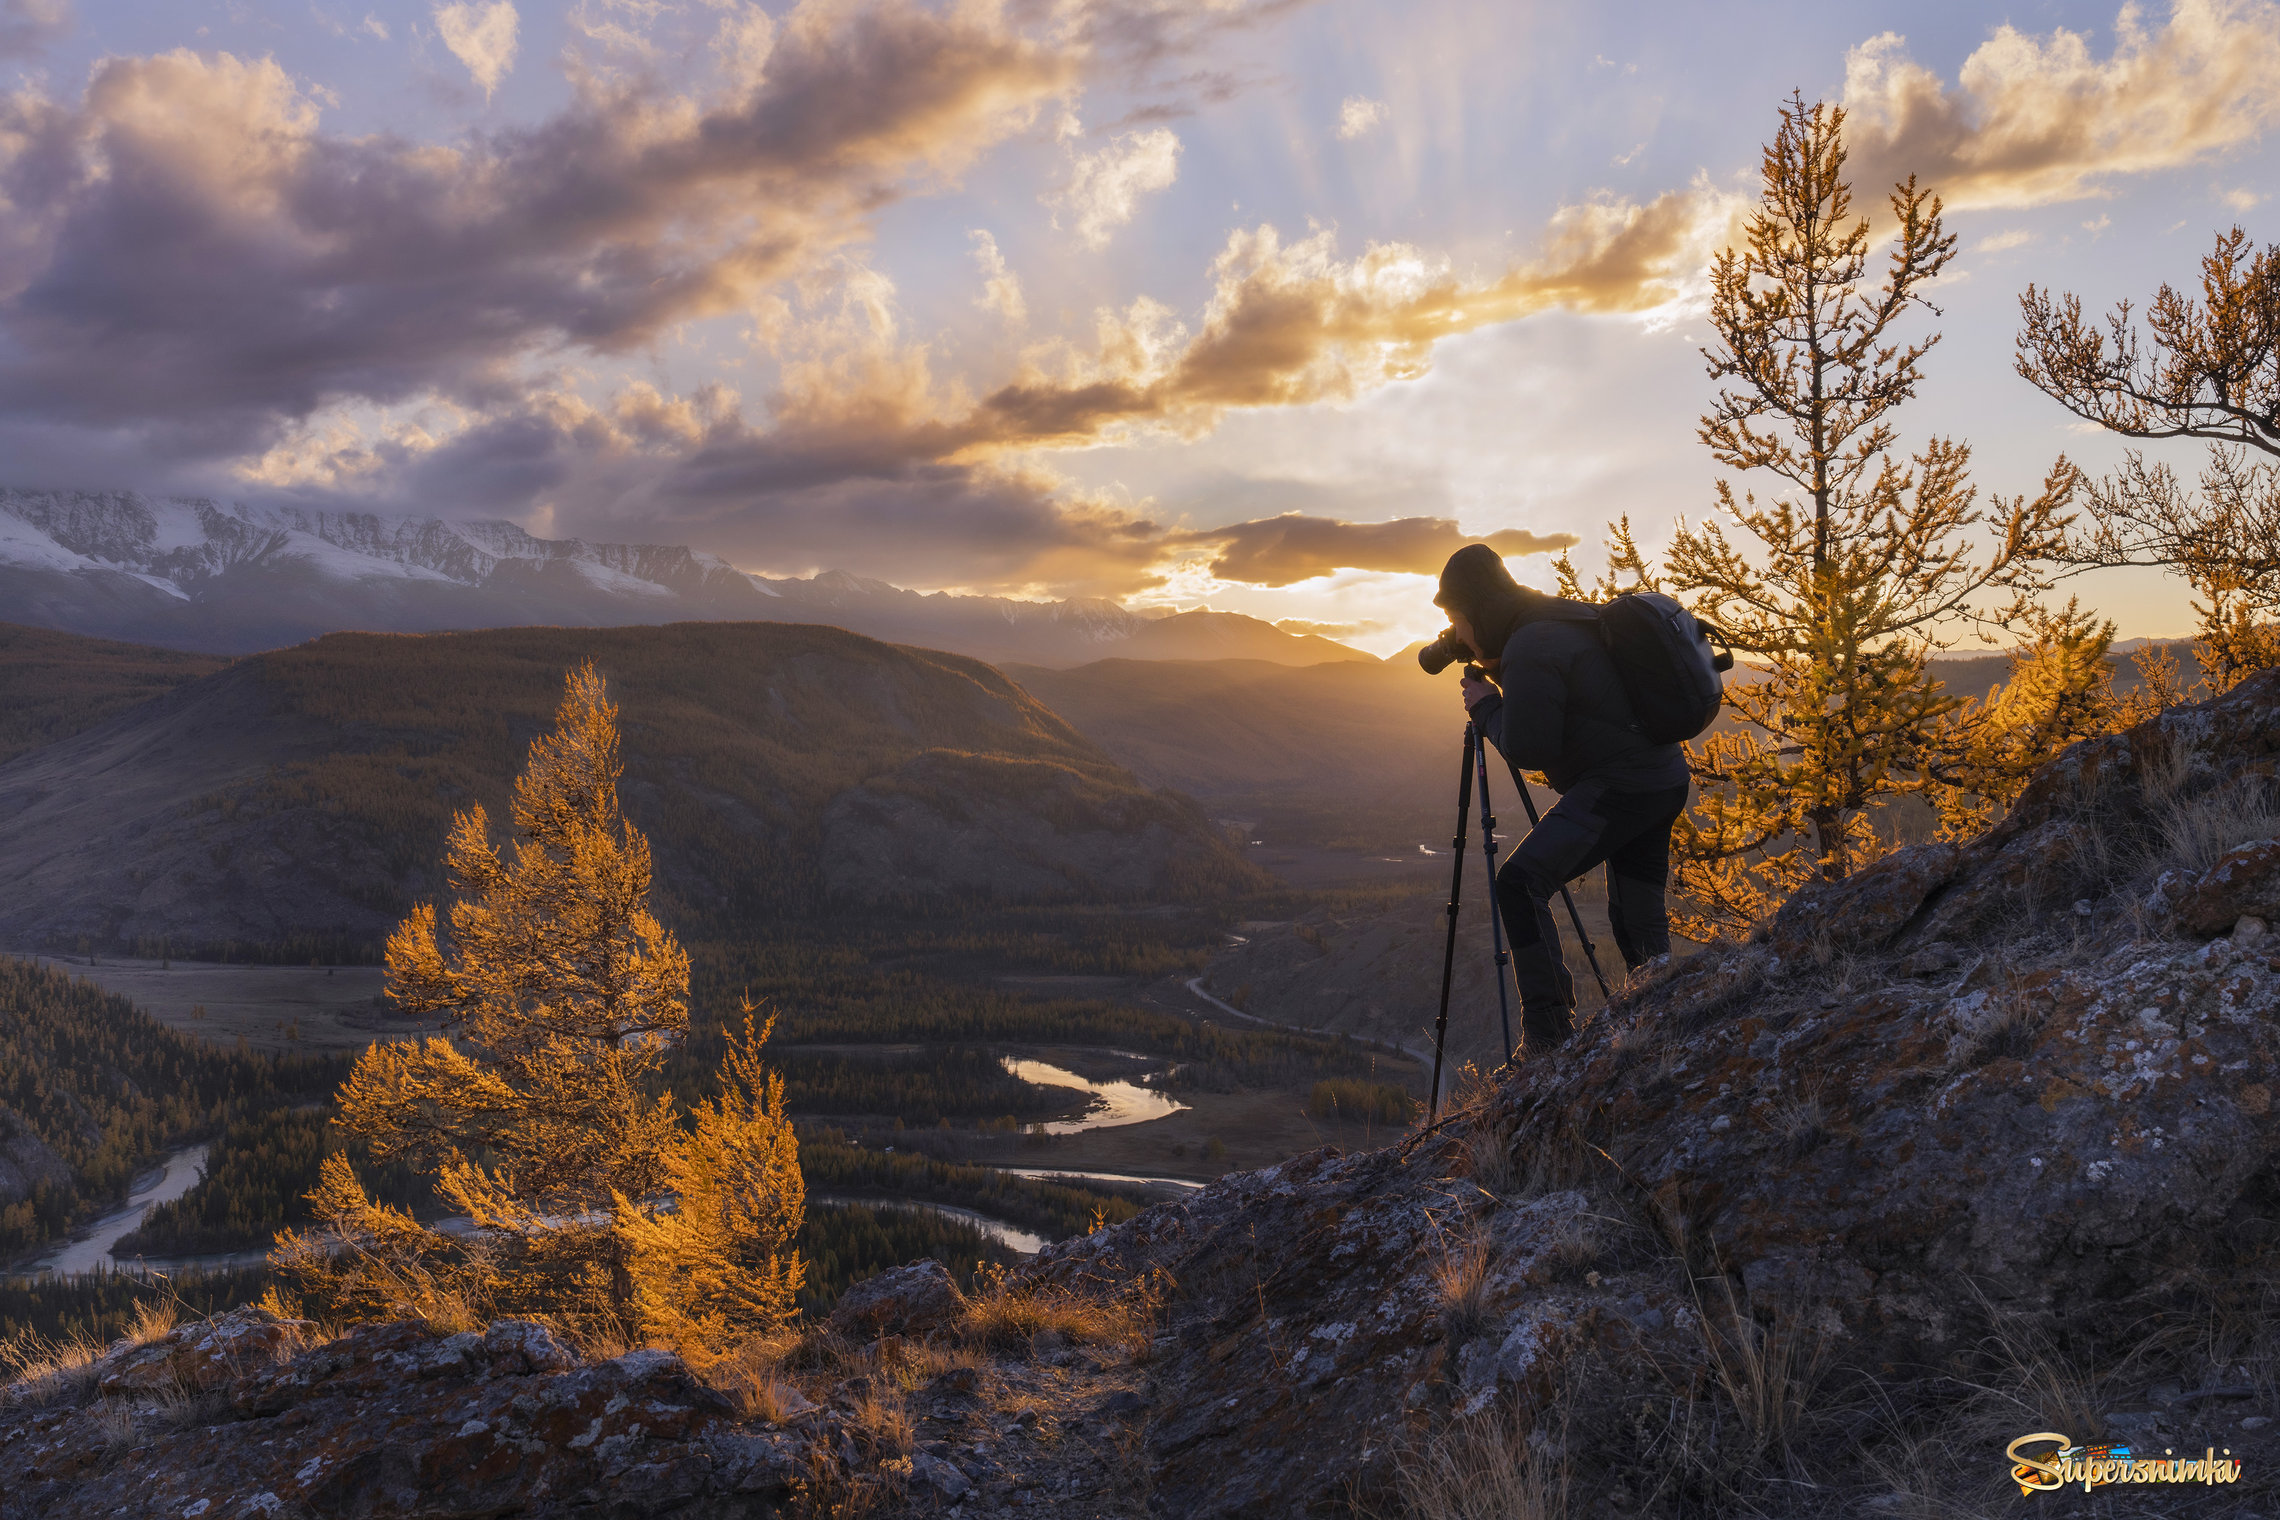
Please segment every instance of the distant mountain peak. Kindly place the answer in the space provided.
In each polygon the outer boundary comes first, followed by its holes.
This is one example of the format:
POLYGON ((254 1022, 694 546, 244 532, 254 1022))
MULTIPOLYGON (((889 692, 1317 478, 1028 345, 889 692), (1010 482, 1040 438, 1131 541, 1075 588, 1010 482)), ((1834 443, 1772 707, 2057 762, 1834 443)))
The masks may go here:
POLYGON ((9 621, 184 649, 231 653, 270 649, 336 631, 414 632, 535 624, 605 626, 690 620, 808 622, 995 661, 1071 666, 1106 657, 1263 659, 1298 665, 1362 656, 1328 641, 1292 635, 1244 615, 1128 609, 1099 597, 1049 602, 908 590, 840 568, 804 578, 773 579, 740 571, 719 556, 684 546, 543 538, 510 521, 324 510, 134 492, 0 489, 0 605, 9 621))

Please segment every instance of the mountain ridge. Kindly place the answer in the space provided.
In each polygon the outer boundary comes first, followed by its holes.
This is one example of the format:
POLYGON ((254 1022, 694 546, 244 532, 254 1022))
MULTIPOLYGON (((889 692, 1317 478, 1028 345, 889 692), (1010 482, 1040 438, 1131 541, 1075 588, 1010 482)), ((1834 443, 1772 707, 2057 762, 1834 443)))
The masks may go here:
POLYGON ((1343 645, 1234 613, 1126 608, 1102 598, 1049 602, 911 591, 838 569, 803 578, 772 578, 741 571, 717 556, 680 545, 544 539, 510 522, 224 503, 208 497, 153 497, 130 491, 40 491, 0 488, 0 602, 15 621, 63 631, 209 653, 249 654, 340 631, 409 633, 526 625, 625 626, 701 619, 823 623, 895 643, 910 643, 990 660, 1069 665, 1118 654, 1151 658, 1252 657, 1294 665, 1370 658, 1343 645))
POLYGON ((1148 790, 1057 716, 984 663, 805 624, 697 623, 610 629, 529 628, 418 636, 343 633, 239 662, 0 766, 0 855, 11 862, 11 890, 0 898, 0 943, 43 945, 306 945, 309 954, 369 950, 415 899, 432 895, 450 814, 480 802, 497 818, 530 740, 549 725, 565 668, 590 657, 612 681, 625 736, 626 812, 652 839, 661 892, 686 932, 732 932, 851 905, 1183 896, 1262 881, 1191 801, 1148 790))

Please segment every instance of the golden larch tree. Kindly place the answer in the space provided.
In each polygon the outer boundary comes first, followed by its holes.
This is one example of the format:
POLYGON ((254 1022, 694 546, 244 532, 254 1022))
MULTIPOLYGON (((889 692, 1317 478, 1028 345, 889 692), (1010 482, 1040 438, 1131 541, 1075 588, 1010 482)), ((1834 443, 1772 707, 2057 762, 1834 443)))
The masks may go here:
POLYGON ((2021 298, 2024 325, 2016 343, 2018 373, 2076 415, 2132 440, 2197 439, 2209 446, 2197 490, 2184 484, 2170 466, 2131 450, 2116 473, 2092 484, 2085 494, 2093 528, 2075 546, 2074 559, 2082 568, 2153 564, 2177 571, 2194 591, 2199 624, 2196 642, 2206 690, 2221 693, 2255 671, 2280 665, 2280 244, 2257 250, 2237 225, 2202 260, 2199 300, 2164 284, 2146 311, 2147 345, 2125 300, 2102 322, 2086 317, 2079 299, 2030 287, 2021 298))
POLYGON ((1762 159, 1762 189, 1740 247, 1722 252, 1713 265, 1709 375, 1724 383, 1698 434, 1721 466, 1778 480, 1771 501, 1720 480, 1714 517, 1697 528, 1681 521, 1658 574, 1635 549, 1624 523, 1602 593, 1644 585, 1677 593, 1753 666, 1728 683, 1728 707, 1741 724, 1689 750, 1700 791, 1676 838, 1676 876, 1694 911, 1681 916, 1682 931, 1696 938, 1747 929, 1808 879, 1840 880, 1883 851, 1873 820, 1879 805, 1933 785, 1927 766, 1959 704, 1928 671, 1929 655, 1963 631, 2019 625, 2048 586, 2046 565, 2062 544, 2075 471, 2062 457, 2033 497, 1978 499, 1967 444, 1934 437, 1912 456, 1899 452, 1893 413, 1915 395, 1935 334, 1904 340, 1904 318, 1930 306, 1924 291, 1954 255, 1937 197, 1911 179, 1890 192, 1888 242, 1853 212, 1839 108, 1792 98, 1762 159))
POLYGON ((406 1012, 441 1019, 443 1036, 367 1048, 340 1092, 337 1124, 368 1142, 376 1159, 402 1159, 434 1177, 437 1193, 477 1228, 472 1241, 425 1230, 366 1199, 346 1164, 329 1165, 315 1195, 318 1234, 281 1242, 279 1263, 319 1297, 365 1309, 392 1292, 417 1309, 422 1300, 554 1315, 627 1333, 671 1337, 694 1326, 774 1324, 789 1316, 802 1271, 791 1247, 804 1200, 780 1083, 759 1064, 760 1033, 732 1043, 720 1097, 698 1106, 688 1129, 657 1080, 665 1053, 688 1029, 689 958, 646 905, 653 872, 647 841, 620 813, 618 712, 590 664, 570 673, 553 732, 536 740, 511 796, 511 842, 501 849, 479 804, 456 816, 445 856, 453 897, 445 933, 432 903, 419 905, 389 939, 387 993, 406 1012), (758 1271, 760 1286, 725 1285, 726 1272, 758 1271))
POLYGON ((1926 766, 1933 784, 1926 790, 1939 818, 1939 836, 1956 841, 1972 837, 1999 819, 2018 798, 2032 774, 2064 747, 2153 715, 2144 700, 2161 689, 2157 673, 2128 697, 2116 695, 2110 649, 2116 626, 2083 609, 2072 598, 2062 610, 2034 610, 2027 620, 2032 637, 2009 656, 2009 678, 1980 699, 1967 700, 1944 725, 1926 766))

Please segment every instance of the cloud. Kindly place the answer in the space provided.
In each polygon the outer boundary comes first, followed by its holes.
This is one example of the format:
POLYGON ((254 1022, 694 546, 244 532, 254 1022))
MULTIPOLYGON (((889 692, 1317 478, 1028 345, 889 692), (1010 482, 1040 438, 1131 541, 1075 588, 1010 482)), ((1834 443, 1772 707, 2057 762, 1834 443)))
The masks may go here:
POLYGON ((756 88, 764 79, 767 63, 775 48, 775 22, 761 6, 748 0, 716 0, 725 12, 711 46, 729 77, 742 89, 756 88))
POLYGON ((461 3, 437 4, 433 13, 434 24, 445 45, 466 68, 488 98, 512 66, 517 48, 518 14, 510 0, 465 0, 461 3))
MULTIPOLYGON (((1095 81, 1171 78, 1191 96, 1221 88, 1197 57, 1284 2, 809 0, 774 17, 746 0, 667 8, 585 2, 599 47, 693 60, 704 83, 670 91, 639 62, 570 59, 570 102, 545 118, 439 143, 325 131, 318 95, 270 60, 186 53, 102 60, 74 97, 19 90, 0 106, 0 456, 39 429, 67 429, 160 460, 216 461, 259 489, 429 509, 548 514, 565 530, 689 538, 769 569, 834 563, 861 544, 868 570, 925 584, 1127 593, 1185 565, 1255 586, 1285 585, 1340 569, 1429 573, 1460 539, 1447 518, 1350 523, 1324 495, 1251 502, 1254 519, 1211 530, 1162 521, 1154 504, 1076 492, 1048 468, 1052 451, 1207 432, 1240 409, 1346 404, 1429 371, 1440 340, 1549 311, 1660 316, 1696 309, 1710 253, 1729 242, 1747 202, 1703 180, 1649 199, 1590 196, 1552 214, 1526 258, 1481 270, 1403 243, 1344 250, 1329 231, 1288 239, 1267 225, 1228 234, 1195 305, 1136 297, 982 377, 949 371, 861 254, 882 206, 941 185, 1095 81), (725 316, 779 369, 772 392, 666 394, 623 377, 686 324, 725 316)), ((1950 84, 1928 74, 1889 36, 1854 50, 1846 87, 1861 195, 1915 167, 1960 207, 2040 204, 2226 152, 2277 120, 2272 0, 2203 1, 2149 25, 2126 13, 2108 57, 2070 33, 1995 32, 1950 84)), ((1074 236, 1097 248, 1178 175, 1179 138, 1151 126, 1078 151, 1057 208, 1074 236)), ((974 234, 983 305, 1019 321, 1027 303, 993 235, 974 234)), ((0 18, 55 10, 50 0, 0 0, 0 18)), ((1510 554, 1557 544, 1507 529, 1510 554)))
POLYGON ((272 60, 184 52, 100 62, 76 102, 19 91, 0 106, 0 403, 6 413, 169 433, 178 449, 209 456, 268 444, 280 428, 346 398, 386 405, 428 392, 487 407, 514 395, 529 362, 569 349, 607 356, 635 350, 681 322, 763 309, 768 291, 863 236, 870 216, 902 194, 950 177, 1077 82, 1080 62, 1008 29, 981 6, 939 11, 900 0, 796 11, 782 28, 764 82, 710 102, 655 94, 647 85, 584 89, 555 117, 448 145, 322 132, 317 104, 272 60))
POLYGON ((1554 217, 1542 256, 1489 279, 1471 280, 1406 244, 1376 245, 1351 260, 1340 260, 1330 231, 1287 244, 1271 225, 1233 234, 1213 265, 1214 293, 1192 335, 1166 308, 1143 297, 1123 313, 1102 313, 1091 353, 1064 353, 1058 370, 1042 363, 990 394, 952 429, 966 449, 1075 447, 1149 430, 1196 437, 1231 409, 1348 401, 1427 371, 1436 341, 1552 308, 1603 313, 1644 311, 1678 301, 1698 279, 1710 249, 1727 236, 1739 207, 1723 196, 1700 191, 1668 194, 1644 206, 1609 200, 1565 208, 1554 217))
POLYGON ((1342 140, 1353 141, 1369 133, 1388 119, 1388 110, 1384 102, 1357 96, 1349 96, 1342 102, 1336 135, 1342 140))
POLYGON ((1464 534, 1452 519, 1419 517, 1376 523, 1353 523, 1295 513, 1180 536, 1180 542, 1212 546, 1217 551, 1208 568, 1218 579, 1268 587, 1285 586, 1342 569, 1436 575, 1451 555, 1471 541, 1485 542, 1505 557, 1551 552, 1575 546, 1579 538, 1570 532, 1540 535, 1524 530, 1503 530, 1477 538, 1464 534))
POLYGON ((985 309, 993 310, 1017 325, 1026 319, 1026 303, 1018 277, 1008 268, 993 235, 986 230, 976 229, 969 233, 973 243, 973 257, 983 277, 984 293, 975 303, 985 309))
POLYGON ((363 31, 383 42, 390 40, 391 34, 387 24, 375 14, 367 13, 361 24, 363 31))
POLYGON ((2098 60, 2084 35, 2061 28, 2039 38, 2004 25, 1966 59, 1953 87, 1908 57, 1903 37, 1887 32, 1850 50, 1844 91, 1853 182, 1868 198, 1912 173, 1941 194, 1950 209, 2033 206, 2100 195, 2113 177, 2174 169, 2251 143, 2280 120, 2280 6, 2269 0, 2175 0, 2164 24, 2150 26, 2134 3, 2119 11, 2112 54, 2098 60))
POLYGON ((2033 234, 2023 229, 2009 229, 1979 239, 1973 246, 1975 252, 1990 253, 2003 252, 2023 246, 2033 240, 2033 234))
POLYGON ((1094 153, 1074 155, 1070 183, 1051 203, 1071 213, 1075 233, 1086 246, 1097 249, 1106 246, 1114 229, 1133 220, 1141 196, 1169 188, 1176 180, 1181 141, 1167 128, 1120 134, 1094 153))
POLYGON ((27 58, 34 56, 70 29, 71 19, 70 0, 0 0, 0 59, 27 58))
POLYGON ((2267 195, 2244 188, 2237 188, 2225 193, 2222 198, 2224 204, 2236 211, 2244 213, 2252 209, 2267 199, 2267 195))

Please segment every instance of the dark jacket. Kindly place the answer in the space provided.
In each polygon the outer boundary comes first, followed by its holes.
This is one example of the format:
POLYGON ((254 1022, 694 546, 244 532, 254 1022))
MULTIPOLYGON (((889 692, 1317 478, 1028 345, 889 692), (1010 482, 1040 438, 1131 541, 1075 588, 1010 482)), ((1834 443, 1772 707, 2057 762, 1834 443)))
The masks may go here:
POLYGON ((1563 792, 1588 778, 1621 792, 1653 791, 1683 784, 1689 775, 1680 745, 1651 743, 1637 731, 1633 708, 1586 604, 1531 595, 1527 615, 1508 637, 1494 681, 1501 689, 1472 706, 1471 715, 1481 733, 1511 761, 1524 769, 1542 771, 1554 789, 1563 792))

